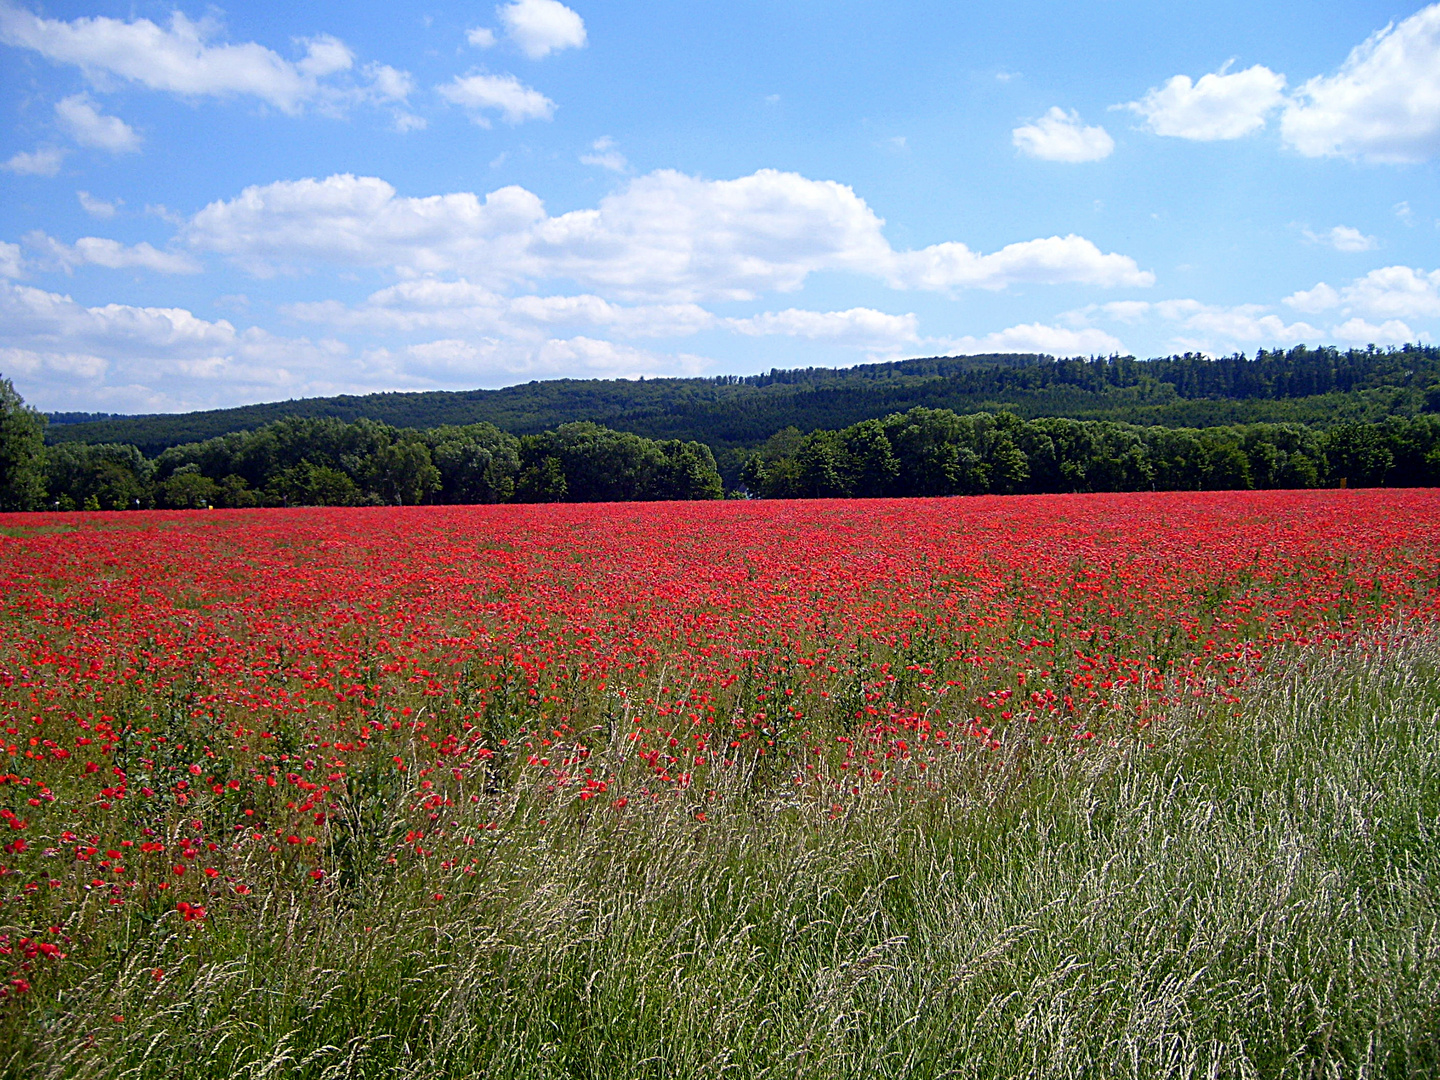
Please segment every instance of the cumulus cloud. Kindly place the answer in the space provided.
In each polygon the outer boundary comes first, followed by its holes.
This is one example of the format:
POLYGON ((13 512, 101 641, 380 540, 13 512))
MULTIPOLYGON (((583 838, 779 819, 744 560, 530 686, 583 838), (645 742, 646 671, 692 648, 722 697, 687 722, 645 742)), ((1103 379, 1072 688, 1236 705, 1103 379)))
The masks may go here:
POLYGON ((1191 331, 1197 331, 1213 339, 1229 343, 1258 346, 1275 345, 1290 345, 1317 341, 1324 337, 1323 332, 1304 322, 1287 324, 1264 305, 1248 304, 1229 306, 1211 305, 1188 299, 1157 302, 1153 308, 1161 317, 1191 331))
POLYGON ((27 381, 45 392, 63 393, 66 400, 109 404, 126 409, 186 409, 307 394, 339 392, 366 378, 361 365, 347 372, 348 347, 332 339, 282 338, 258 328, 239 330, 226 320, 208 321, 185 309, 111 304, 87 307, 64 295, 0 281, 0 365, 28 375, 27 381))
POLYGON ((918 321, 914 314, 893 315, 869 308, 854 308, 843 311, 820 312, 793 308, 778 312, 765 313, 751 317, 725 319, 723 324, 727 329, 749 336, 779 335, 820 340, 842 340, 851 343, 900 345, 919 342, 918 321))
POLYGON ((1286 298, 1284 302, 1294 309, 1310 313, 1332 310, 1387 320, 1391 319, 1440 317, 1440 271, 1429 272, 1405 266, 1391 266, 1373 270, 1338 290, 1322 282, 1312 289, 1300 291, 1286 298))
POLYGON ((147 357, 163 354, 191 358, 230 349, 238 338, 234 327, 227 321, 207 322, 184 309, 147 307, 113 304, 97 307, 85 307, 66 296, 23 285, 0 283, 0 341, 12 347, 25 347, 46 352, 81 350, 98 354, 113 353, 126 356, 147 357))
POLYGON ((48 268, 58 268, 70 273, 77 266, 92 265, 113 269, 144 269, 167 274, 185 274, 198 273, 204 268, 186 253, 161 251, 144 242, 129 247, 113 239, 83 236, 71 246, 37 230, 24 237, 26 244, 40 252, 48 268))
POLYGON ((934 343, 945 353, 951 355, 968 355, 998 353, 1036 353, 1063 356, 1124 354, 1126 350, 1120 339, 1098 328, 1073 328, 1033 323, 1018 325, 980 337, 968 336, 934 343))
POLYGON ((541 93, 525 85, 511 74, 495 75, 473 73, 466 76, 459 76, 438 88, 442 97, 471 111, 473 119, 482 126, 489 126, 489 119, 482 114, 487 111, 499 112, 506 123, 515 125, 531 119, 550 120, 557 105, 541 93))
POLYGON ((19 175, 53 176, 57 174, 63 162, 65 151, 57 148, 42 148, 32 152, 18 152, 6 161, 0 164, 0 168, 19 175))
POLYGON ((1141 99, 1124 106, 1143 117, 1146 129, 1156 134, 1198 141, 1214 141, 1240 138, 1263 127, 1270 112, 1283 103, 1286 77, 1260 65, 1229 74, 1227 64, 1217 72, 1205 75, 1195 82, 1185 75, 1174 76, 1161 87, 1152 89, 1141 99))
POLYGON ((290 304, 281 310, 287 317, 326 324, 334 328, 392 334, 447 332, 534 339, 551 333, 558 327, 604 331, 622 337, 667 337, 686 336, 717 325, 715 316, 696 304, 619 305, 590 294, 510 297, 465 280, 449 281, 424 278, 399 283, 371 294, 363 303, 352 307, 333 301, 290 304))
POLYGON ((587 378, 632 378, 661 375, 681 376, 698 374, 710 364, 705 358, 688 354, 656 353, 585 336, 528 343, 493 340, 443 339, 409 346, 400 350, 376 350, 366 357, 376 367, 388 367, 394 380, 471 386, 513 382, 519 379, 565 376, 587 378))
POLYGON ((1147 324, 1170 329, 1170 347, 1178 351, 1198 351, 1213 354, 1260 348, 1289 347, 1302 344, 1338 343, 1343 345, 1398 344, 1426 340, 1427 334, 1413 330, 1402 318, 1440 315, 1440 273, 1430 275, 1402 267, 1376 271, 1341 291, 1323 283, 1286 298, 1284 303, 1298 313, 1330 316, 1323 321, 1287 320, 1265 304, 1213 305, 1193 299, 1172 299, 1155 302, 1123 301, 1092 305, 1061 318, 1079 329, 1098 322, 1117 322, 1132 326, 1147 324))
POLYGON ((592 208, 549 217, 540 198, 514 185, 480 197, 470 192, 408 199, 383 180, 343 175, 248 188, 235 199, 213 203, 196 214, 184 233, 194 247, 223 254, 259 274, 316 263, 384 268, 406 275, 460 273, 494 290, 533 280, 569 280, 605 296, 626 301, 694 302, 705 299, 750 299, 766 291, 795 291, 814 272, 839 271, 877 277, 894 287, 942 291, 1046 284, 1145 287, 1154 279, 1128 256, 1104 252, 1077 235, 1023 241, 985 255, 954 241, 915 251, 895 251, 883 235, 883 221, 847 186, 767 169, 735 180, 710 181, 667 170, 636 178, 592 208))
POLYGON ((93 196, 88 191, 80 190, 76 192, 78 201, 87 214, 93 217, 104 219, 114 218, 119 205, 123 204, 123 200, 106 201, 93 196))
POLYGON ((1348 226, 1336 226, 1331 229, 1318 234, 1308 229, 1303 230, 1305 237, 1313 242, 1323 244, 1341 252, 1354 253, 1372 250, 1378 246, 1376 239, 1363 233, 1359 230, 1348 226))
POLYGON ((1440 271, 1428 272, 1404 266, 1392 266, 1373 270, 1341 291, 1341 301, 1349 308, 1375 317, 1440 317, 1440 271))
POLYGON ((119 117, 103 115, 88 94, 81 93, 64 98, 55 105, 56 116, 62 126, 78 144, 119 154, 139 151, 141 139, 138 134, 119 117))
POLYGON ((557 0, 517 0, 497 8, 497 13, 509 37, 526 56, 532 59, 544 58, 552 52, 570 48, 583 48, 587 43, 587 34, 583 20, 580 15, 557 0))
POLYGON ((325 324, 335 330, 397 335, 439 332, 474 339, 534 343, 553 338, 557 330, 587 335, 599 332, 618 338, 677 338, 712 330, 750 337, 785 336, 827 341, 847 347, 874 349, 921 344, 916 315, 893 315, 867 308, 825 312, 793 309, 741 318, 721 318, 697 304, 620 305, 591 294, 508 297, 467 281, 416 279, 379 290, 353 308, 334 300, 287 305, 281 313, 296 320, 325 324))
POLYGON ((106 17, 83 17, 70 21, 44 18, 0 0, 0 42, 33 50, 53 62, 78 66, 93 83, 118 78, 158 90, 189 96, 250 95, 291 114, 322 93, 322 79, 352 67, 353 55, 344 43, 326 34, 306 41, 304 56, 293 62, 257 43, 211 44, 220 29, 212 19, 192 20, 179 11, 172 14, 167 28, 143 18, 128 21, 106 17))
POLYGON ((1335 75, 1317 76, 1301 86, 1281 117, 1281 132, 1286 144, 1306 156, 1343 156, 1382 162, 1412 162, 1425 160, 1440 152, 1440 4, 1432 4, 1399 23, 1386 26, 1353 50, 1335 75))
POLYGON ((1361 318, 1355 317, 1331 329, 1333 337, 1339 344, 1360 345, 1368 344, 1385 345, 1397 345, 1416 342, 1420 338, 1405 323, 1398 320, 1389 320, 1379 325, 1372 324, 1361 318))
POLYGON ((1001 289, 1019 283, 1048 284, 1076 283, 1107 287, 1148 287, 1155 281, 1152 272, 1140 270, 1132 258, 1114 253, 1103 253, 1091 241, 1073 234, 1013 243, 989 255, 978 255, 962 243, 948 242, 909 252, 890 253, 889 272, 884 275, 893 287, 946 291, 961 288, 1001 289))
POLYGON ((374 96, 384 101, 395 102, 405 102, 415 89, 414 80, 410 73, 385 64, 371 63, 364 68, 364 73, 369 80, 369 87, 374 96))
POLYGON ((1102 126, 1083 126, 1077 111, 1067 112, 1059 107, 1052 107, 1045 115, 1035 122, 1015 128, 1012 133, 1012 142, 1023 154, 1044 160, 1078 163, 1101 160, 1109 156, 1114 148, 1114 140, 1102 126))
POLYGON ((1313 289, 1299 291, 1285 298, 1283 302, 1295 310, 1309 314, 1318 314, 1338 306, 1340 302, 1339 293, 1327 284, 1321 281, 1313 289))
POLYGON ((630 165, 624 154, 618 150, 616 141, 611 137, 605 136, 592 142, 591 152, 580 157, 582 163, 621 173, 628 171, 630 165))
POLYGON ((14 243, 0 242, 0 277, 9 278, 18 278, 23 276, 24 261, 22 255, 20 246, 14 243))
POLYGON ((466 35, 468 43, 475 47, 485 49, 493 47, 497 40, 493 30, 481 27, 469 30, 466 35))

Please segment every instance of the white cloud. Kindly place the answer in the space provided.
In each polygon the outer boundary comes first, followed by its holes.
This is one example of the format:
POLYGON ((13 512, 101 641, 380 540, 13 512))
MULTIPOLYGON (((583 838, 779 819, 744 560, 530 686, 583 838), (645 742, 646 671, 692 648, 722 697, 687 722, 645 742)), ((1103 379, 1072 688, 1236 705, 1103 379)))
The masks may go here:
POLYGON ((42 393, 63 394, 65 399, 143 410, 201 408, 306 394, 333 393, 366 381, 364 370, 345 371, 348 349, 338 341, 281 338, 257 328, 238 330, 226 320, 210 322, 182 308, 160 308, 113 304, 85 307, 67 296, 0 281, 0 364, 25 372, 42 393))
POLYGON ((559 50, 584 47, 587 43, 585 25, 580 15, 557 0, 516 0, 497 8, 497 13, 509 37, 528 58, 539 59, 559 50))
POLYGON ((364 73, 370 80, 369 86, 372 94, 384 101, 405 102, 415 89, 414 80, 410 73, 384 64, 373 63, 365 66, 364 73))
POLYGON ((0 277, 9 278, 18 278, 23 276, 24 261, 22 257, 20 245, 14 243, 0 242, 0 277))
POLYGON ((1077 112, 1068 112, 1058 107, 1053 107, 1042 117, 1033 123, 1015 128, 1012 133, 1013 144, 1024 154, 1044 160, 1067 162, 1085 162, 1101 160, 1109 156, 1114 148, 1114 140, 1102 126, 1083 126, 1077 112))
POLYGON ((79 203, 90 216, 103 219, 114 218, 119 205, 123 204, 123 200, 117 199, 112 202, 94 197, 88 191, 80 190, 76 192, 79 203))
POLYGON ((1242 137, 1264 127, 1267 114, 1282 103, 1286 80, 1284 76, 1259 65, 1231 74, 1227 64, 1217 72, 1205 75, 1193 83, 1187 75, 1176 75, 1159 88, 1152 88, 1141 100, 1129 103, 1126 107, 1144 117, 1146 128, 1156 134, 1200 141, 1230 140, 1242 137))
POLYGON ((1303 321, 1288 325, 1278 316, 1270 313, 1264 305, 1247 304, 1228 307, 1204 304, 1191 300, 1161 301, 1154 307, 1167 320, 1178 322, 1185 330, 1196 331, 1223 342, 1259 346, 1279 344, 1291 345, 1320 340, 1324 335, 1321 331, 1303 321))
POLYGON ((783 311, 766 313, 746 318, 733 318, 722 321, 726 328, 748 336, 766 336, 777 335, 808 338, 814 340, 843 340, 850 343, 862 343, 899 345, 919 342, 918 321, 914 314, 893 315, 868 308, 854 308, 843 311, 821 312, 791 308, 783 311))
POLYGON ((138 152, 141 138, 129 125, 119 118, 102 114, 88 94, 81 93, 64 98, 55 105, 55 112, 61 124, 80 145, 102 149, 115 153, 138 152))
POLYGON ((1305 156, 1342 156, 1382 162, 1412 162, 1426 160, 1440 152, 1440 4, 1432 4, 1399 23, 1386 26, 1353 50, 1335 75, 1314 77, 1301 86, 1281 117, 1281 132, 1286 143, 1305 156))
POLYGON ((1427 272, 1404 266, 1392 266, 1373 270, 1344 289, 1341 294, 1342 303, 1351 309, 1376 317, 1440 317, 1440 271, 1427 272))
POLYGON ((233 347, 237 339, 235 328, 226 321, 208 322, 185 310, 112 304, 101 307, 82 307, 69 297, 27 286, 0 283, 0 344, 52 351, 58 346, 67 351, 80 347, 88 351, 142 357, 163 353, 187 357, 203 356, 233 347))
POLYGON ((485 49, 493 47, 496 43, 496 36, 492 30, 484 27, 469 30, 466 35, 468 43, 475 47, 485 49))
POLYGON ((1340 295, 1326 283, 1320 282, 1313 289, 1299 291, 1285 298, 1283 302, 1295 310, 1310 314, 1317 314, 1340 305, 1340 295))
POLYGON ((1286 298, 1285 305, 1308 314, 1336 312, 1335 321, 1322 324, 1305 321, 1288 322, 1264 304, 1214 305, 1191 299, 1173 299, 1150 303, 1125 301, 1089 306, 1062 317, 1077 327, 1087 327, 1094 321, 1117 321, 1133 326, 1153 320, 1172 329, 1171 349, 1200 352, 1212 355, 1262 347, 1288 347, 1301 344, 1397 344, 1428 340, 1428 335, 1401 321, 1401 317, 1440 315, 1440 272, 1429 276, 1400 266, 1370 273, 1340 291, 1324 283, 1286 298))
POLYGON ((83 236, 70 246, 37 230, 24 237, 26 244, 42 252, 50 264, 68 272, 77 266, 89 264, 112 269, 145 269, 161 273, 198 273, 204 268, 185 253, 160 251, 148 243, 127 246, 113 239, 83 236))
POLYGON ((587 378, 632 378, 662 375, 696 375, 711 363, 702 357, 685 354, 660 354, 583 336, 564 339, 548 339, 533 343, 480 340, 445 339, 409 346, 397 352, 378 350, 369 357, 389 364, 397 379, 419 381, 429 386, 437 382, 470 386, 513 382, 521 379, 565 376, 587 378))
POLYGON ((408 72, 385 64, 371 63, 364 67, 362 73, 368 81, 367 85, 357 93, 357 99, 364 99, 382 106, 391 106, 395 131, 402 133, 426 128, 429 124, 424 118, 407 111, 408 98, 415 90, 414 77, 408 72))
POLYGON ((631 301, 692 302, 703 299, 751 299, 761 292, 798 290, 815 271, 840 271, 878 277, 895 287, 940 290, 1044 284, 1145 287, 1154 279, 1127 256, 1103 253, 1083 236, 1050 237, 1012 244, 992 254, 980 254, 955 241, 915 251, 895 251, 882 234, 883 221, 847 186, 767 169, 735 180, 709 181, 666 170, 636 178, 592 208, 550 217, 538 197, 518 186, 504 187, 481 198, 470 192, 420 198, 401 197, 383 180, 343 175, 248 188, 233 200, 212 203, 195 215, 185 233, 192 246, 221 253, 259 274, 316 263, 387 268, 406 275, 461 273, 494 290, 533 280, 570 280, 609 298, 631 301))
POLYGON ((306 41, 307 49, 306 55, 296 65, 297 70, 311 79, 318 80, 342 71, 350 70, 354 63, 354 54, 342 41, 328 34, 323 34, 306 41))
POLYGON ((54 148, 42 148, 32 152, 18 152, 2 164, 0 168, 21 175, 55 176, 58 172, 65 156, 65 150, 54 148))
POLYGON ((1358 345, 1372 344, 1381 345, 1397 345, 1416 342, 1420 338, 1406 324, 1397 320, 1389 320, 1377 326, 1357 317, 1349 320, 1332 329, 1333 338, 1341 344, 1358 345))
POLYGON ((1072 328, 1033 323, 1015 326, 980 337, 968 336, 934 343, 947 355, 967 355, 997 353, 1038 353, 1061 356, 1125 354, 1127 350, 1118 338, 1098 328, 1072 328))
POLYGON ((507 297, 467 281, 442 281, 426 278, 401 283, 378 291, 353 308, 336 301, 291 304, 281 310, 286 317, 325 324, 336 330, 386 334, 443 333, 465 336, 463 340, 483 339, 533 343, 550 338, 559 327, 590 334, 597 331, 624 338, 676 338, 713 329, 749 336, 788 336, 830 341, 849 347, 894 347, 921 342, 914 314, 894 315, 866 308, 827 312, 790 309, 742 318, 719 318, 699 305, 686 303, 624 306, 590 294, 507 297))
POLYGON ((514 125, 533 119, 550 120, 554 114, 555 103, 539 92, 522 84, 513 74, 493 75, 474 73, 466 76, 459 76, 438 88, 441 96, 472 111, 472 119, 484 126, 488 126, 488 119, 478 114, 483 111, 498 111, 506 123, 514 125))
POLYGON ((93 380, 103 377, 109 368, 109 362, 101 357, 85 353, 39 352, 34 350, 0 347, 0 370, 31 375, 47 372, 93 380))
POLYGON ((1286 298, 1283 302, 1299 311, 1316 312, 1339 308, 1347 315, 1352 313, 1382 319, 1440 317, 1440 271, 1429 272, 1404 266, 1391 266, 1373 270, 1338 291, 1323 282, 1311 290, 1298 292, 1286 298))
POLYGON ((335 301, 291 304, 282 309, 284 315, 304 321, 325 323, 336 328, 384 333, 445 332, 533 339, 547 335, 554 326, 603 330, 624 337, 684 337, 716 325, 713 314, 695 304, 622 306, 593 295, 507 297, 467 281, 446 281, 424 278, 399 283, 374 293, 361 304, 351 308, 335 301))
POLYGON ((1100 310, 1116 321, 1127 324, 1134 324, 1139 322, 1150 312, 1152 305, 1145 301, 1115 301, 1100 305, 1100 310))
POLYGON ((1348 226, 1336 226, 1323 233, 1317 234, 1308 229, 1302 231, 1308 240, 1329 246, 1340 252, 1353 253, 1373 250, 1378 246, 1375 237, 1364 234, 1359 230, 1348 226))
POLYGON ((1073 234, 1013 243, 990 255, 978 255, 959 242, 941 243, 918 251, 891 253, 887 278, 893 287, 946 291, 958 288, 1001 289, 1019 283, 1048 284, 1074 283, 1110 287, 1148 287, 1155 281, 1152 272, 1140 270, 1131 257, 1102 252, 1088 239, 1073 234))
POLYGON ((190 96, 251 95, 291 114, 322 93, 321 79, 350 68, 354 57, 343 43, 327 34, 306 41, 306 54, 295 63, 256 43, 209 44, 220 28, 210 19, 195 21, 176 11, 165 28, 145 18, 128 21, 104 17, 83 17, 70 21, 44 18, 0 0, 0 41, 39 52, 52 62, 77 65, 93 82, 100 83, 108 77, 132 81, 152 89, 190 96))
POLYGON ((580 156, 582 163, 621 173, 628 171, 629 167, 628 159, 617 148, 616 141, 611 137, 605 136, 592 142, 592 153, 580 156))

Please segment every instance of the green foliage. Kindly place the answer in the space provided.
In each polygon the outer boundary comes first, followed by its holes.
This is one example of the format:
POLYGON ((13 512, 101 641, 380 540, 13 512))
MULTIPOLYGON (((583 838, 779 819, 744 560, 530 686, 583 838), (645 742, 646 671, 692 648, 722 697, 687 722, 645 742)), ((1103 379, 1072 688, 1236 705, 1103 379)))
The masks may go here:
POLYGON ((434 464, 439 472, 440 501, 461 504, 508 502, 515 492, 515 480, 520 471, 518 440, 487 422, 465 426, 443 426, 423 433, 434 464))
MULTIPOLYGON (((619 745, 596 748, 597 772, 620 766, 629 809, 567 801, 525 784, 516 765, 503 788, 446 809, 453 834, 437 836, 413 808, 419 791, 390 764, 394 747, 378 739, 369 768, 354 764, 320 885, 263 843, 234 845, 225 872, 269 887, 214 902, 205 922, 184 923, 171 906, 107 908, 98 889, 64 923, 67 958, 0 1017, 5 1077, 510 1077, 533 1080, 731 1077, 818 1080, 979 1078, 1434 1077, 1440 1074, 1440 968, 1435 962, 1440 864, 1440 728, 1426 721, 1440 703, 1435 642, 1390 642, 1367 659, 1317 657, 1232 705, 1198 703, 1147 729, 1077 749, 1019 730, 1006 734, 1006 767, 981 747, 934 766, 903 791, 836 796, 827 782, 798 787, 785 769, 707 792, 647 791, 653 776, 619 745)), ((173 838, 197 809, 173 807, 159 833, 173 838)))
MULTIPOLYGON (((1148 490, 1197 490, 1334 486, 1427 486, 1440 483, 1440 413, 1423 411, 1440 399, 1440 350, 1426 347, 1387 352, 1307 350, 1214 360, 1190 356, 1143 362, 1131 360, 1059 361, 1029 356, 913 361, 834 372, 780 372, 745 380, 664 380, 613 385, 619 398, 605 398, 597 384, 560 381, 511 390, 550 396, 558 415, 566 393, 595 405, 642 401, 635 425, 653 430, 681 427, 714 405, 704 439, 655 438, 585 420, 516 436, 489 422, 408 431, 367 417, 289 416, 256 428, 165 448, 149 463, 134 445, 61 442, 47 454, 48 504, 57 508, 203 507, 709 499, 724 495, 723 475, 750 496, 777 498, 921 496, 1148 490), (793 423, 769 431, 744 452, 728 439, 785 416, 863 413, 886 401, 996 393, 1017 387, 1038 393, 1110 395, 1111 404, 1168 394, 1168 422, 1143 424, 1002 409, 964 413, 927 404, 862 417, 846 427, 805 430, 793 423), (1214 412, 1255 402, 1327 401, 1327 423, 1236 423, 1179 427, 1176 391, 1233 396, 1186 399, 1214 412), (1379 404, 1404 413, 1366 419, 1379 404), (666 394, 680 394, 674 412, 665 413, 666 394), (705 394, 680 390, 694 383, 709 387, 705 394)), ((1157 412, 1125 406, 1143 418, 1164 418, 1157 412)))
POLYGON ((1440 410, 1440 348, 1410 346, 1391 350, 1296 349, 1214 359, 1191 354, 1141 361, 1126 357, 1063 360, 1031 354, 917 359, 842 369, 812 368, 745 377, 636 380, 551 380, 497 390, 342 396, 171 416, 113 418, 81 423, 51 423, 51 441, 127 442, 154 456, 168 447, 260 427, 296 415, 347 422, 365 418, 397 427, 421 430, 486 422, 515 435, 537 434, 575 421, 590 421, 650 438, 705 442, 717 457, 727 482, 734 484, 747 454, 783 427, 836 430, 919 406, 964 414, 1010 412, 1024 419, 1052 416, 1195 428, 1281 422, 1329 425, 1345 421, 1367 422, 1440 410))
POLYGON ((148 507, 153 503, 152 466, 135 447, 121 444, 102 444, 94 445, 68 443, 48 448, 45 453, 45 485, 50 493, 51 505, 61 509, 77 509, 92 503, 95 510, 124 510, 148 507))
POLYGON ((316 505, 411 505, 428 501, 455 503, 717 499, 725 495, 712 452, 704 444, 674 440, 657 441, 583 422, 521 440, 489 424, 443 427, 424 432, 404 431, 365 418, 347 424, 335 418, 290 417, 262 428, 168 448, 150 463, 134 445, 61 443, 46 452, 46 474, 53 508, 111 510, 150 506, 175 509, 316 505))
POLYGON ((45 494, 44 445, 45 417, 26 404, 9 379, 0 377, 0 511, 29 510, 40 506, 45 494))
POLYGON ((1376 424, 1344 423, 1328 430, 1290 424, 1260 424, 1204 429, 1149 427, 1061 418, 1023 420, 1009 413, 961 416, 946 410, 918 408, 834 432, 818 431, 804 436, 791 427, 771 437, 742 467, 741 482, 752 496, 775 498, 913 496, 1161 490, 1213 490, 1334 486, 1431 486, 1440 483, 1440 416, 1395 417, 1376 424))
POLYGON ((659 443, 627 432, 616 432, 590 422, 567 424, 553 431, 520 439, 521 478, 516 497, 521 501, 545 501, 600 502, 633 500, 716 499, 724 494, 710 449, 700 443, 671 440, 659 443))

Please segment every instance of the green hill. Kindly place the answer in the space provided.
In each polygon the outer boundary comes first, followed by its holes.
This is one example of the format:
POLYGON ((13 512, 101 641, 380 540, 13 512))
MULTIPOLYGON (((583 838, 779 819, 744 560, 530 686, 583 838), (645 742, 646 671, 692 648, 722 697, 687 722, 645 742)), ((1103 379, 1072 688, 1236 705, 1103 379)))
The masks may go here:
POLYGON ((583 419, 656 439, 698 440, 709 444, 723 462, 786 427, 836 429, 918 406, 968 412, 1009 410, 1022 417, 1061 416, 1169 426, 1201 427, 1244 422, 1287 421, 1321 424, 1415 414, 1440 407, 1440 348, 1408 346, 1390 350, 1297 349, 1215 359, 1190 354, 1143 361, 1132 358, 1058 359, 1030 354, 917 359, 837 369, 776 370, 760 376, 645 380, 551 380, 492 390, 372 394, 296 400, 185 414, 117 417, 68 424, 57 414, 46 435, 50 442, 129 443, 151 456, 168 447, 259 426, 289 416, 370 419, 409 429, 487 421, 514 434, 531 434, 583 419))

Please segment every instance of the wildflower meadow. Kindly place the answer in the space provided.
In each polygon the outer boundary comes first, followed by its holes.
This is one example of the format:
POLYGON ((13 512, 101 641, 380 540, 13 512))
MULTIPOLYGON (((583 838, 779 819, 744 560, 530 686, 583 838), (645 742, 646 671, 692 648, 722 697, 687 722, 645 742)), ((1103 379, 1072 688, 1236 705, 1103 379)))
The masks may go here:
POLYGON ((852 500, 0 515, 0 1074, 9 1077, 1305 1077, 1440 1076, 1440 493, 1430 490, 1330 490, 852 500))

